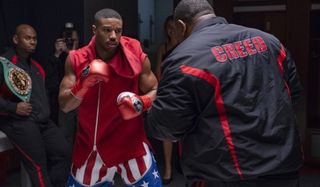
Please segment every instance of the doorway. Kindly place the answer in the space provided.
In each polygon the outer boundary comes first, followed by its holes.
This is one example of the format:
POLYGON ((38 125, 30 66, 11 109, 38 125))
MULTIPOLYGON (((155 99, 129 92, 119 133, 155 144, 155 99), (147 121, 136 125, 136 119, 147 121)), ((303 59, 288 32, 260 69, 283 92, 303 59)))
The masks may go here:
POLYGON ((155 68, 155 60, 156 52, 161 43, 163 42, 165 37, 164 33, 164 29, 163 25, 167 16, 173 14, 175 0, 138 0, 138 18, 139 16, 138 25, 138 34, 140 42, 141 42, 145 52, 147 53, 152 65, 152 70, 156 69, 155 68))

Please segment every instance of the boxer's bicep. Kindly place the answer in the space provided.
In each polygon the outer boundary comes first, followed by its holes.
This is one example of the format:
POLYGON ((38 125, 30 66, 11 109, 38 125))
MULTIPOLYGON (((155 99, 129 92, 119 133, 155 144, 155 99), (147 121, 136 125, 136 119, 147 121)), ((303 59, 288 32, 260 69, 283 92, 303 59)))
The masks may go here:
POLYGON ((146 57, 144 62, 143 63, 143 67, 142 72, 139 78, 139 88, 143 95, 148 95, 152 100, 152 101, 154 100, 156 96, 156 92, 158 84, 158 82, 154 74, 151 70, 151 65, 149 60, 148 57, 146 57))
POLYGON ((65 112, 71 111, 80 105, 81 101, 78 100, 72 95, 71 90, 74 85, 76 81, 76 76, 73 69, 72 64, 70 60, 69 56, 68 56, 65 63, 65 74, 60 84, 59 97, 58 99, 59 101, 60 108, 65 112))

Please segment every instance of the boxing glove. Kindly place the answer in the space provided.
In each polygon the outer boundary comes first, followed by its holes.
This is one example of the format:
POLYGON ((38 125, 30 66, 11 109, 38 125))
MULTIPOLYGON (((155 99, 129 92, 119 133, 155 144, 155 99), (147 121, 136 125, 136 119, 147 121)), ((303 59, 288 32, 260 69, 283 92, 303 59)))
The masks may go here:
POLYGON ((123 92, 118 95, 117 100, 118 107, 123 119, 128 120, 134 118, 138 116, 145 111, 146 111, 151 108, 152 102, 152 101, 150 97, 146 95, 142 96, 139 96, 133 93, 129 92, 123 92))
POLYGON ((72 95, 78 99, 82 99, 87 92, 90 87, 92 87, 101 81, 106 82, 108 82, 110 74, 110 68, 108 64, 103 61, 99 59, 95 59, 83 70, 82 71, 80 77, 76 82, 72 89, 71 90, 72 95))

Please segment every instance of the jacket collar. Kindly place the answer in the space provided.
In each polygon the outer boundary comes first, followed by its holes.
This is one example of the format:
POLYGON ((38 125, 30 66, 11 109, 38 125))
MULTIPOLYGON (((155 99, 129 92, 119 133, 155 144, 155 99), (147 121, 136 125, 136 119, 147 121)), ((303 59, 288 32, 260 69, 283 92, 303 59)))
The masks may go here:
POLYGON ((225 18, 221 17, 213 17, 206 19, 199 22, 195 25, 193 30, 192 33, 202 29, 203 28, 211 25, 220 24, 226 24, 228 23, 225 18))

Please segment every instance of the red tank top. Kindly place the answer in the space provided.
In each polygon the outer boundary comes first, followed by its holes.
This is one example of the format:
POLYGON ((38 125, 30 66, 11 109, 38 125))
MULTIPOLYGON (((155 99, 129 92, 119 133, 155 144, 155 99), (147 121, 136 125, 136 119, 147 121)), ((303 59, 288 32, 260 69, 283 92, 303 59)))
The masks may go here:
MULTIPOLYGON (((95 144, 97 149, 103 161, 107 167, 113 166, 128 160, 134 158, 144 155, 145 151, 142 142, 149 144, 143 128, 143 118, 140 116, 130 120, 123 120, 118 109, 116 101, 118 95, 124 91, 129 91, 138 94, 138 79, 142 69, 142 65, 146 57, 141 48, 140 43, 136 40, 122 36, 120 41, 121 49, 108 63, 112 68, 109 82, 105 83, 100 83, 91 88, 85 96, 81 104, 78 109, 78 129, 75 142, 73 156, 73 164, 77 167, 82 166, 92 150, 95 144)), ((73 64, 73 68, 77 78, 79 78, 80 73, 86 65, 96 58, 95 49, 95 38, 94 36, 88 45, 75 51, 70 51, 70 59, 73 64)))

